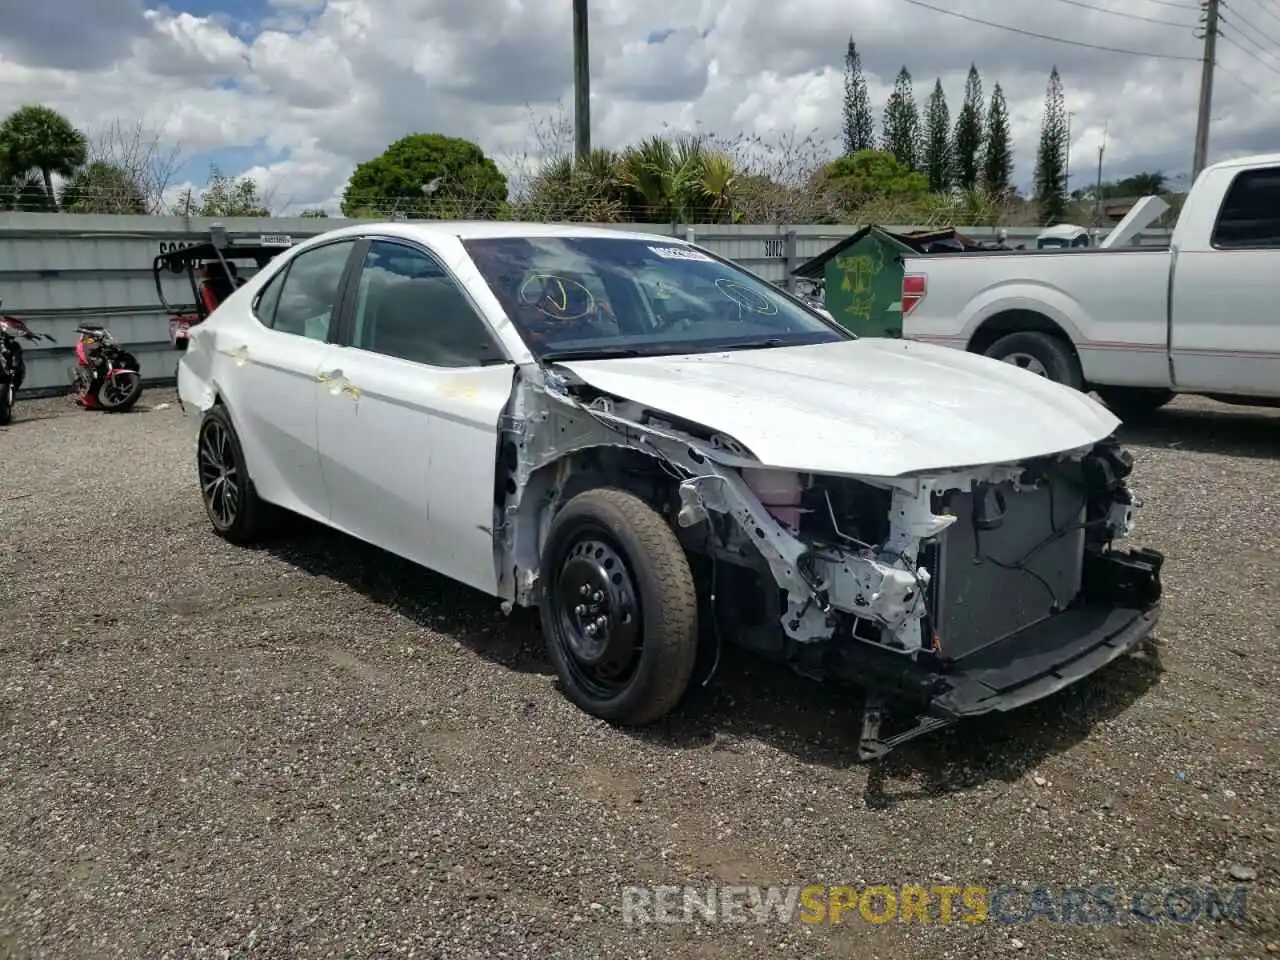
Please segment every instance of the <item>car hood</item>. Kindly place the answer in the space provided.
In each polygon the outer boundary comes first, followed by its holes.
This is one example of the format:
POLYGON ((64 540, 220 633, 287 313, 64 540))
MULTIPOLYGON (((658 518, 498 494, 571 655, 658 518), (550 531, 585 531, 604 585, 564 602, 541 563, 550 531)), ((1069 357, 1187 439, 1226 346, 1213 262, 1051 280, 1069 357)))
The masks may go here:
POLYGON ((734 437, 767 466, 806 472, 880 477, 1018 461, 1087 446, 1110 435, 1121 422, 1090 396, 1005 363, 959 350, 903 340, 868 338, 838 343, 686 355, 575 361, 558 363, 594 388, 734 437))

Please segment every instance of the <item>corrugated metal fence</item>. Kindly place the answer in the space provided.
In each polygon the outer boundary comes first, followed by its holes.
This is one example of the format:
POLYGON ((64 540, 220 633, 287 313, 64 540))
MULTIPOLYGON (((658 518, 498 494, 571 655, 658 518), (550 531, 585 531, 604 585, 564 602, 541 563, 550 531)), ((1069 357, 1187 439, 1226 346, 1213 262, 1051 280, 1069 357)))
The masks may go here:
MULTIPOLYGON (((0 213, 0 311, 23 318, 36 330, 53 335, 57 343, 28 349, 28 375, 24 395, 59 390, 67 384, 76 324, 88 319, 104 323, 138 356, 146 379, 159 382, 173 378, 178 357, 169 344, 167 316, 157 299, 151 268, 154 257, 167 248, 209 240, 212 226, 219 223, 232 238, 253 238, 265 234, 288 234, 296 241, 354 222, 340 219, 283 218, 269 219, 231 218, 220 220, 202 218, 0 213)), ((603 224, 609 227, 689 238, 773 282, 786 283, 791 270, 854 231, 854 226, 603 224)), ((192 296, 186 276, 163 275, 165 295, 174 306, 191 304, 192 296)), ((1038 228, 1008 228, 1009 243, 1033 245, 1038 228)), ((996 230, 966 227, 966 235, 993 240, 996 230)), ((1147 242, 1167 242, 1167 233, 1152 231, 1143 239, 1147 242)), ((916 228, 895 224, 887 228, 898 233, 916 228)))

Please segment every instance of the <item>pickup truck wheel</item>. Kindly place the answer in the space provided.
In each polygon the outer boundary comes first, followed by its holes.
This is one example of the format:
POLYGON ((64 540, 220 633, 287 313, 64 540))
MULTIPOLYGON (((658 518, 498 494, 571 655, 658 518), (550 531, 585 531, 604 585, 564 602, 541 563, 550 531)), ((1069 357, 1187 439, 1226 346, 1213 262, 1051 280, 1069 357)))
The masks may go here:
POLYGON ((1037 331, 1020 331, 1002 337, 994 342, 985 352, 986 356, 1016 365, 1046 378, 1078 390, 1083 389, 1083 376, 1080 363, 1069 344, 1057 336, 1037 331))
POLYGON ((1152 413, 1168 404, 1175 396, 1173 391, 1156 388, 1110 387, 1097 387, 1097 392, 1105 404, 1124 422, 1137 420, 1152 413))
POLYGON ((688 560, 670 525, 644 501, 623 490, 602 487, 575 496, 559 511, 549 532, 541 563, 544 592, 540 615, 550 657, 568 698, 585 712, 622 726, 640 726, 664 716, 679 702, 689 684, 698 646, 696 589, 688 560))

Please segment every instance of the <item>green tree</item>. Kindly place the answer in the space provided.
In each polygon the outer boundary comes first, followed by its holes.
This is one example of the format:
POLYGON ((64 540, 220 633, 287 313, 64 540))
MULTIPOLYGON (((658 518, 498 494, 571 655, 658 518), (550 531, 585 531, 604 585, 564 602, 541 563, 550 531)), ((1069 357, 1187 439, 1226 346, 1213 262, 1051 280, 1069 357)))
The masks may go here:
POLYGON ((303 218, 328 218, 328 214, 323 208, 309 208, 304 210, 298 215, 303 218))
POLYGON ((847 210, 853 210, 868 203, 884 199, 899 201, 918 199, 927 193, 929 185, 926 175, 903 164, 892 154, 885 151, 866 149, 849 156, 840 157, 825 166, 820 173, 820 187, 834 193, 842 207, 847 210))
POLYGON ((939 77, 926 105, 924 165, 930 191, 945 192, 950 189, 953 163, 949 109, 941 82, 939 77))
POLYGON ((410 216, 446 211, 448 215, 464 217, 490 214, 508 198, 508 180, 475 143, 459 138, 431 133, 409 135, 394 142, 379 156, 357 165, 343 193, 342 210, 347 217, 369 210, 381 216, 400 213, 410 216))
POLYGON ((981 79, 975 64, 971 64, 966 82, 964 100, 956 122, 953 141, 954 183, 963 190, 973 190, 979 182, 981 153, 983 142, 983 96, 981 79))
POLYGON ((144 191, 128 172, 119 166, 102 161, 95 161, 79 169, 62 189, 59 201, 62 212, 89 214, 93 213, 142 215, 148 212, 144 191))
POLYGON ((1059 72, 1054 65, 1048 82, 1035 170, 1035 199, 1038 205, 1041 222, 1046 225, 1061 221, 1065 213, 1067 202, 1067 152, 1069 148, 1065 99, 1059 72))
POLYGON ((214 165, 201 200, 195 202, 189 195, 174 208, 174 215, 228 218, 233 217, 270 217, 271 213, 264 199, 259 195, 257 182, 251 177, 228 177, 214 165))
POLYGON ((0 165, 8 175, 5 179, 22 177, 35 170, 42 179, 49 207, 55 210, 57 205, 53 176, 70 177, 87 161, 88 139, 66 117, 49 107, 38 104, 28 104, 18 108, 0 123, 0 165))
POLYGON ((39 171, 29 171, 23 175, 5 171, 0 171, 0 211, 37 212, 56 212, 56 206, 47 193, 39 171))
POLYGON ((733 163, 724 153, 709 148, 700 137, 687 135, 671 140, 653 136, 624 151, 618 162, 618 177, 627 189, 633 218, 647 222, 718 222, 731 216, 737 185, 737 175, 733 163))
POLYGON ((912 169, 920 169, 923 151, 919 113, 914 97, 912 77, 904 65, 896 76, 894 88, 886 104, 882 126, 883 149, 894 156, 900 164, 912 169))
POLYGON ((874 149, 874 124, 865 77, 862 70, 860 55, 851 36, 847 48, 845 62, 843 116, 843 137, 844 155, 851 156, 862 150, 874 149))
POLYGON ((1009 195, 1013 173, 1013 156, 1007 105, 1000 83, 995 83, 987 113, 982 160, 982 187, 989 196, 1000 198, 1009 195))

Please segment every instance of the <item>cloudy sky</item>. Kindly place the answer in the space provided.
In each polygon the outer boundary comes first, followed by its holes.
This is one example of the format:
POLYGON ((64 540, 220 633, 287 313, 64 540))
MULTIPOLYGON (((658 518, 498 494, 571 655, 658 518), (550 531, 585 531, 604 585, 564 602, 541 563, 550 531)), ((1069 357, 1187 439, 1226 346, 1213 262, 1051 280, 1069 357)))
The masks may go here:
MULTIPOLYGON (((173 0, 42 0, 0 5, 0 113, 32 100, 54 105, 90 133, 111 119, 142 120, 184 149, 178 180, 200 185, 214 161, 227 173, 251 173, 270 191, 278 207, 334 206, 353 164, 378 154, 390 141, 410 132, 440 132, 474 139, 502 164, 537 150, 529 120, 571 103, 571 4, 564 0, 173 0)), ((1185 176, 1191 165, 1201 46, 1193 31, 1199 15, 1196 0, 926 0, 931 5, 1008 27, 1128 51, 1119 53, 1064 44, 975 23, 899 0, 689 0, 680 3, 590 0, 594 144, 618 146, 665 125, 730 134, 810 134, 835 143, 840 117, 843 54, 851 33, 862 51, 877 118, 899 66, 911 69, 921 103, 940 76, 955 111, 970 61, 978 63, 987 93, 998 80, 1010 99, 1018 182, 1029 183, 1047 75, 1055 63, 1062 74, 1072 122, 1072 185, 1093 180, 1104 124, 1108 128, 1105 175, 1110 178, 1145 169, 1185 176)), ((1225 15, 1214 101, 1210 159, 1280 148, 1280 0, 1233 0, 1225 15)))

